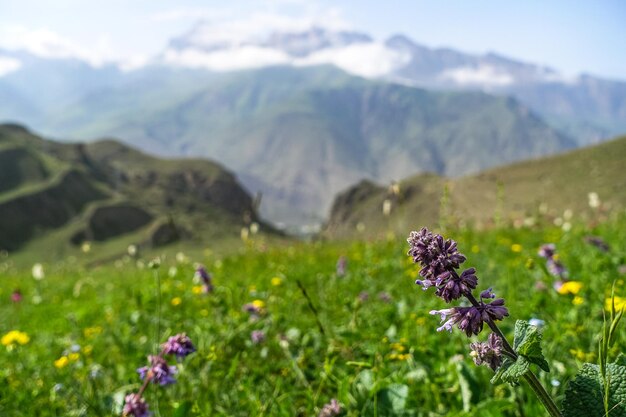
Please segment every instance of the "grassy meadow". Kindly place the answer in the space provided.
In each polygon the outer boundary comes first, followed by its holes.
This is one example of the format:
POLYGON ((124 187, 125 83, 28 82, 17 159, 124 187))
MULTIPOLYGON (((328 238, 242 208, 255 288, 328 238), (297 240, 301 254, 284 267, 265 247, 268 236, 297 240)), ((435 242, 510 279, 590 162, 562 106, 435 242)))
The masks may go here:
MULTIPOLYGON (((44 279, 33 279, 32 264, 39 261, 33 253, 27 266, 22 255, 3 254, 0 260, 0 338, 12 331, 24 332, 15 338, 4 337, 0 346, 0 416, 120 416, 124 395, 137 391, 142 383, 135 369, 147 365, 146 354, 156 354, 159 344, 175 333, 186 332, 198 350, 178 364, 177 383, 167 387, 149 386, 144 395, 154 416, 314 416, 335 397, 346 416, 542 416, 546 412, 527 386, 490 385, 491 369, 475 366, 469 355, 469 340, 459 331, 437 333, 439 319, 428 311, 447 307, 441 300, 414 284, 419 269, 407 255, 406 235, 391 234, 382 242, 271 242, 256 234, 225 253, 216 246, 171 248, 86 267, 86 261, 100 249, 94 244, 87 253, 52 261, 41 255, 44 279), (206 295, 193 275, 198 262, 213 274, 215 289, 206 295), (337 275, 336 263, 342 255, 348 260, 345 276, 337 275), (249 302, 262 309, 257 318, 242 309, 249 302), (250 335, 255 330, 264 332, 264 340, 255 344, 250 335), (147 267, 156 255, 162 259, 158 270, 147 267), (18 288, 22 300, 11 300, 18 288)), ((536 318, 545 322, 543 346, 552 372, 537 374, 559 404, 568 382, 583 361, 595 362, 605 303, 615 280, 617 296, 626 297, 623 244, 626 240, 626 218, 622 215, 593 226, 574 222, 569 231, 549 225, 476 232, 470 229, 446 230, 444 236, 454 239, 468 259, 464 267, 476 266, 480 289, 492 287, 498 296, 504 298, 511 314, 500 326, 511 338, 515 320, 536 318), (537 249, 543 243, 554 243, 571 280, 583 284, 576 293, 558 293, 537 249), (583 239, 589 235, 600 236, 612 249, 605 253, 583 239)), ((626 348, 626 334, 619 333, 613 354, 626 348)), ((486 339, 486 329, 477 339, 486 339)))

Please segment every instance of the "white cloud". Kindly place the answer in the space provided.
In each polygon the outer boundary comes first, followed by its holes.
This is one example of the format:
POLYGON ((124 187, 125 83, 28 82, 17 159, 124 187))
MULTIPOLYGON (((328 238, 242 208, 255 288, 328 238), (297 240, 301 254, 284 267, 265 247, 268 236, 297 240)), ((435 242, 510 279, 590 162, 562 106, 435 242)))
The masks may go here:
POLYGON ((10 57, 4 56, 0 56, 0 77, 1 77, 10 73, 18 70, 22 65, 20 61, 16 59, 10 57))
POLYGON ((350 29, 350 25, 343 19, 338 9, 329 9, 324 11, 304 16, 292 16, 268 12, 260 12, 254 13, 244 18, 216 21, 208 21, 198 25, 184 37, 189 44, 199 48, 215 45, 226 45, 235 46, 264 39, 273 32, 299 32, 307 30, 315 26, 319 26, 331 30, 345 30, 350 29))
POLYGON ((45 28, 35 29, 30 29, 20 26, 12 26, 0 30, 0 47, 5 49, 14 51, 21 50, 26 51, 36 56, 47 58, 75 58, 85 61, 91 65, 97 67, 103 65, 105 62, 114 60, 114 49, 106 36, 99 38, 96 43, 88 46, 83 46, 50 30, 45 28))
POLYGON ((286 64, 290 62, 289 56, 285 53, 274 49, 255 46, 243 46, 211 52, 206 52, 192 48, 188 48, 181 51, 170 49, 164 54, 164 61, 170 65, 181 66, 191 68, 203 68, 215 71, 226 71, 255 68, 273 65, 286 64))
POLYGON ((376 42, 370 43, 360 43, 338 48, 324 49, 316 52, 304 58, 295 61, 295 65, 303 66, 308 65, 331 64, 336 66, 347 72, 364 77, 377 77, 389 74, 389 73, 408 62, 411 58, 408 54, 390 49, 383 44, 376 42))
POLYGON ((466 66, 468 67, 459 67, 447 70, 444 71, 440 76, 443 80, 448 80, 460 85, 485 86, 501 87, 506 86, 514 82, 514 78, 511 74, 504 72, 493 66, 489 65, 481 65, 477 67, 466 66))

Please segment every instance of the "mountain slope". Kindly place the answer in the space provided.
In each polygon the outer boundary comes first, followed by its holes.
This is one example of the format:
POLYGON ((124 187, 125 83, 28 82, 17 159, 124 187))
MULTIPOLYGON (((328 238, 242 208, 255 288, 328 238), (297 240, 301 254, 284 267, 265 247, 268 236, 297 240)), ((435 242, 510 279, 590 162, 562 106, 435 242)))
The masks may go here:
POLYGON ((66 241, 58 244, 79 244, 86 241, 106 241, 137 232, 135 243, 150 245, 164 244, 181 238, 204 239, 228 235, 236 236, 243 225, 257 220, 251 197, 239 185, 233 175, 218 165, 205 160, 164 160, 149 156, 112 140, 72 145, 45 140, 16 125, 0 125, 0 236, 0 250, 15 250, 52 230, 65 230, 66 241))
POLYGON ((424 174, 405 179, 394 187, 387 187, 367 182, 354 185, 337 196, 323 233, 326 237, 383 236, 389 231, 402 234, 424 225, 436 225, 443 221, 464 224, 470 222, 480 226, 493 225, 496 220, 518 224, 524 221, 536 221, 539 217, 561 218, 565 210, 571 210, 575 217, 590 218, 605 215, 606 211, 624 212, 626 205, 626 177, 623 173, 623 162, 626 155, 626 136, 602 144, 573 151, 562 155, 517 163, 485 171, 479 174, 455 179, 451 179, 432 174, 424 174), (597 193, 602 205, 598 211, 589 207, 587 193, 597 193), (389 215, 385 216, 383 211, 386 204, 389 215))

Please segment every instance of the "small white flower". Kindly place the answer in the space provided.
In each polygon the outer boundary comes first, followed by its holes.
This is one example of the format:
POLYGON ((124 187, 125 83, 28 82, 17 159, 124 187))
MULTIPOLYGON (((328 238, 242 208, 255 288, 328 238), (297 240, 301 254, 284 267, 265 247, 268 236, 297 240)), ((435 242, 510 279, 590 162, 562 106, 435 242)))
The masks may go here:
POLYGON ((41 280, 45 278, 45 275, 43 265, 39 263, 37 263, 33 265, 32 270, 32 274, 33 278, 37 280, 41 280))
POLYGON ((527 322, 531 325, 536 327, 541 328, 545 326, 545 321, 537 318, 532 318, 527 322))

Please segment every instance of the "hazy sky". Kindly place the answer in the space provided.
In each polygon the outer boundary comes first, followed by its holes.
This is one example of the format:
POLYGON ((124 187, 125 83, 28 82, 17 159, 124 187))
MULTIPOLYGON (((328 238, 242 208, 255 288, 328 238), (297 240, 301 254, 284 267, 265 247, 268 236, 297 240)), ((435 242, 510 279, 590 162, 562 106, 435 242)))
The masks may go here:
POLYGON ((379 39, 402 32, 418 42, 432 47, 446 46, 473 53, 493 51, 521 60, 550 66, 568 75, 585 72, 612 78, 626 79, 626 1, 618 0, 579 1, 551 0, 498 1, 492 0, 423 1, 417 0, 306 0, 207 1, 191 0, 0 0, 0 47, 14 48, 26 45, 32 49, 42 48, 42 44, 70 50, 93 61, 139 59, 162 52, 168 40, 187 31, 199 20, 218 23, 235 20, 244 25, 256 25, 283 21, 287 18, 336 27, 344 27, 367 32, 379 39))

